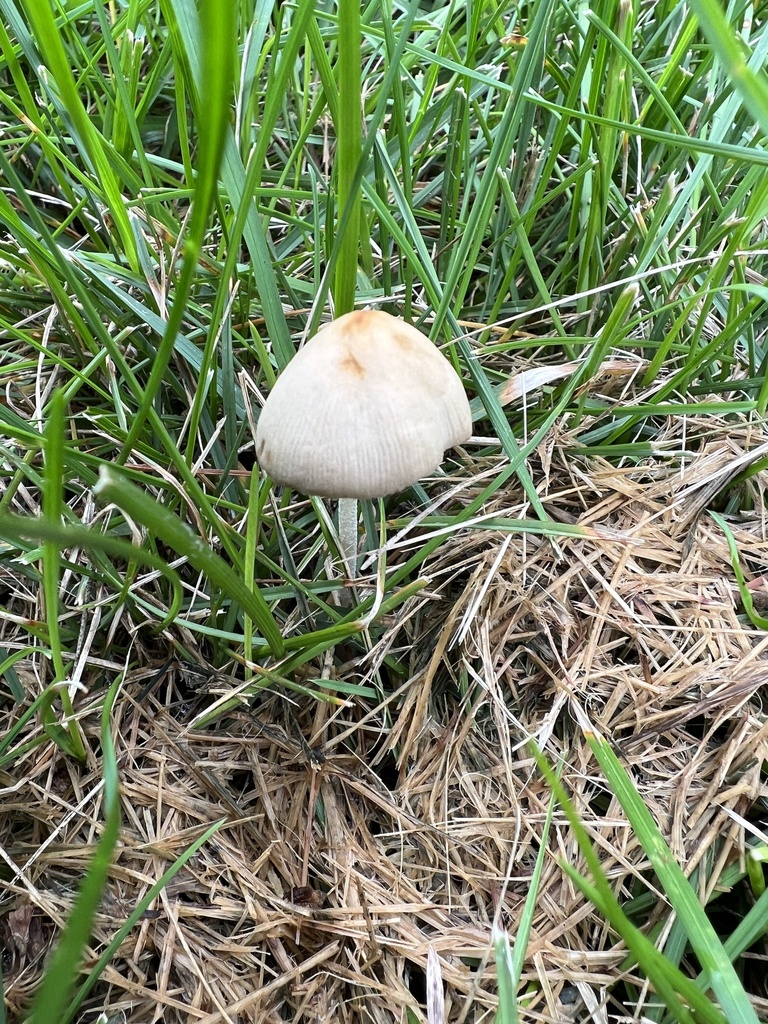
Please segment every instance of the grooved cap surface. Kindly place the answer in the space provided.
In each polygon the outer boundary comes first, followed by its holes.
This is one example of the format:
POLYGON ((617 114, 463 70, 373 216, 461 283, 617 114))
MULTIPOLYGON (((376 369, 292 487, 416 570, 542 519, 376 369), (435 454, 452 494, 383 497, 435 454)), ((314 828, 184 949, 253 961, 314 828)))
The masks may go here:
POLYGON ((328 324, 299 351, 279 377, 264 405, 256 429, 256 452, 260 465, 276 481, 304 493, 334 498, 372 498, 402 490, 433 471, 441 464, 445 450, 467 439, 471 432, 471 413, 462 382, 451 365, 430 340, 414 328, 382 311, 353 311, 328 324))

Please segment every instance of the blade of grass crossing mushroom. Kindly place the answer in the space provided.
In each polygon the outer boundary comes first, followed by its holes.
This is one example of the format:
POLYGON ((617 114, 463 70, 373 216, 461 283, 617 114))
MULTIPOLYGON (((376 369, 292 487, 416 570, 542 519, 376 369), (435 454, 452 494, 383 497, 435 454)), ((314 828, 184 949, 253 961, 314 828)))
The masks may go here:
POLYGON ((114 504, 180 554, 188 558, 191 564, 250 616, 259 628, 272 653, 278 656, 283 653, 283 643, 280 631, 259 589, 249 589, 240 576, 175 514, 138 488, 110 467, 104 466, 92 493, 103 502, 114 504))
POLYGON ((587 721, 581 721, 584 734, 612 790, 628 818, 635 835, 650 859, 663 890, 686 931, 690 944, 698 959, 713 991, 728 1020, 746 1024, 757 1024, 758 1018, 729 957, 696 894, 661 834, 651 814, 626 771, 606 740, 587 721))

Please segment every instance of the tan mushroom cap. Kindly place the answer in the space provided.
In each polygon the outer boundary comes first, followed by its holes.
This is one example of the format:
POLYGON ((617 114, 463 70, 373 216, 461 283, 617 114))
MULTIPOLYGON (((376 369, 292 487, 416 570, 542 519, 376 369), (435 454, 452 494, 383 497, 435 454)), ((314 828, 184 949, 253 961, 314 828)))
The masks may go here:
POLYGON ((408 324, 381 311, 353 311, 330 323, 301 349, 278 378, 262 410, 256 430, 256 453, 261 466, 275 481, 304 493, 334 498, 371 498, 399 491, 434 471, 442 462, 445 450, 467 439, 471 432, 471 413, 462 382, 451 365, 430 340, 408 324))

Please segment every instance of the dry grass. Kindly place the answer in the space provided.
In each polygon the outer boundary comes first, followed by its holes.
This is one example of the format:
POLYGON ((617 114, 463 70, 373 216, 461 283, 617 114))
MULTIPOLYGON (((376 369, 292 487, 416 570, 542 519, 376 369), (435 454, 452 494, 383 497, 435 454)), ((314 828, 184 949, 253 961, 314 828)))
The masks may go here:
MULTIPOLYGON (((392 682, 379 701, 352 700, 337 709, 267 693, 205 730, 195 720, 237 681, 184 666, 174 657, 126 680, 115 724, 124 808, 122 839, 92 950, 98 951, 155 881, 204 829, 223 817, 225 824, 168 886, 121 946, 87 1006, 130 1024, 233 1024, 286 1021, 322 1024, 424 1020, 427 955, 437 952, 449 1022, 492 1021, 496 1003, 490 940, 494 919, 514 933, 540 844, 549 848, 523 977, 532 995, 520 1018, 527 1022, 641 1020, 643 1009, 621 1009, 624 950, 560 870, 558 857, 582 866, 579 851, 559 810, 548 837, 542 834, 550 797, 525 747, 530 736, 557 762, 617 892, 655 894, 646 916, 648 928, 667 916, 642 850, 602 779, 576 722, 577 707, 614 743, 679 860, 708 899, 724 867, 743 860, 747 835, 759 829, 765 793, 760 774, 768 738, 762 699, 768 635, 745 624, 724 537, 704 510, 763 441, 748 424, 686 421, 688 457, 623 468, 573 457, 566 427, 551 435, 530 465, 541 497, 553 519, 594 527, 594 538, 558 540, 473 529, 449 536, 427 568, 431 586, 379 629, 362 661, 341 648, 311 671, 357 682, 392 682)), ((0 837, 13 910, 3 920, 10 1019, 28 998, 56 928, 65 917, 99 829, 101 780, 97 757, 82 771, 46 743, 21 758, 3 784, 0 837)), ((732 524, 758 604, 764 596, 768 543, 764 518, 744 515, 732 524)), ((6 585, 16 589, 9 606, 19 616, 36 614, 35 599, 6 565, 6 585)), ((511 488, 491 511, 511 518, 528 514, 519 491, 511 488)), ((744 483, 762 510, 765 472, 744 483)), ((758 1012, 768 1016, 768 992, 755 992, 758 1012)), ((38 665, 21 664, 34 692, 38 665)), ((13 623, 5 621, 3 644, 13 647, 13 623)))

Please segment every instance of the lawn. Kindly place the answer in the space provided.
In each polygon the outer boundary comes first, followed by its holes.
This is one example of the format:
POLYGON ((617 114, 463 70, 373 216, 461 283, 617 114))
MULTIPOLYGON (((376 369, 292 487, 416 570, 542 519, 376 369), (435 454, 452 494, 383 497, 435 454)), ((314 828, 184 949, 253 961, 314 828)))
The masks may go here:
POLYGON ((744 1024, 768 1020, 767 719, 768 617, 768 22, 764 5, 632 0, 492 2, 247 0, 0 0, 0 932, 4 997, 0 1024, 278 1024, 518 1024, 744 1024), (457 374, 471 405, 471 435, 447 451, 439 468, 397 493, 361 501, 351 526, 357 565, 335 501, 274 483, 256 458, 256 423, 278 377, 321 326, 354 309, 382 310, 418 328, 457 374))

